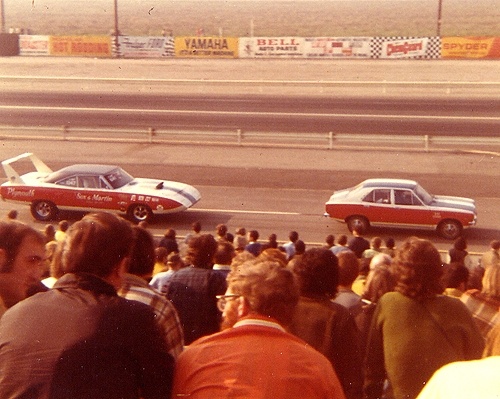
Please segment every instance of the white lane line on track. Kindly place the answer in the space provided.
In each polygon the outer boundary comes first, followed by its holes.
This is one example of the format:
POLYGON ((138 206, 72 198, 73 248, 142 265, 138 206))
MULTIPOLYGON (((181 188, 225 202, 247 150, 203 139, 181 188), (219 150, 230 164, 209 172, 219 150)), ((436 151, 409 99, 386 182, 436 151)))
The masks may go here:
POLYGON ((0 109, 9 110, 15 110, 64 111, 95 112, 93 113, 102 112, 128 113, 133 112, 147 114, 185 114, 208 115, 231 115, 240 116, 244 115, 249 116, 274 116, 272 117, 285 116, 314 117, 318 118, 323 117, 351 118, 362 119, 402 119, 457 120, 471 120, 500 121, 500 117, 451 116, 427 115, 390 115, 368 114, 341 114, 335 113, 331 114, 313 113, 266 112, 230 111, 213 111, 191 110, 157 110, 145 109, 123 108, 105 108, 75 107, 59 107, 37 106, 0 106, 0 109))
POLYGON ((242 210, 220 209, 214 209, 194 208, 190 208, 190 210, 195 211, 207 212, 220 213, 228 213, 251 214, 255 214, 274 215, 278 215, 297 216, 301 215, 301 213, 293 212, 285 212, 263 211, 258 211, 242 210))

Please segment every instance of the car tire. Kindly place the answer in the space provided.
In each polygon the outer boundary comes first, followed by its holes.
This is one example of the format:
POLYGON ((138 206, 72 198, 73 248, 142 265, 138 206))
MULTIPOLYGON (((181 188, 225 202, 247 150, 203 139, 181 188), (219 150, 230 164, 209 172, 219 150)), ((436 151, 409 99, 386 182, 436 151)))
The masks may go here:
POLYGON ((370 226, 369 222, 365 217, 356 215, 357 216, 351 216, 346 220, 348 228, 351 232, 355 229, 359 232, 363 234, 367 232, 370 226))
POLYGON ((127 213, 129 218, 134 222, 137 223, 144 221, 151 221, 153 214, 151 209, 149 206, 142 204, 135 204, 130 206, 127 213))
POLYGON ((31 207, 31 213, 33 217, 37 220, 42 221, 49 221, 55 219, 58 212, 58 209, 56 205, 50 201, 42 200, 32 202, 31 207))
POLYGON ((448 219, 443 221, 438 224, 437 230, 440 236, 444 238, 452 240, 458 238, 462 233, 463 228, 460 222, 454 220, 448 219))

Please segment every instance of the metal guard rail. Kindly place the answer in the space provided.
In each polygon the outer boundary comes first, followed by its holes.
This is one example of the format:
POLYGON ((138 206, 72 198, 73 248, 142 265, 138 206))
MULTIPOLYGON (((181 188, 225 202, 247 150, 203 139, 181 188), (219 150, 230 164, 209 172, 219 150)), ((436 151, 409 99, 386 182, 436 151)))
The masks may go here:
POLYGON ((350 148, 370 150, 379 149, 391 150, 442 151, 477 152, 487 153, 496 156, 500 156, 500 137, 409 135, 370 134, 347 134, 328 132, 323 133, 269 132, 243 131, 241 129, 209 131, 197 130, 176 130, 148 128, 138 129, 98 128, 85 128, 62 126, 54 127, 6 126, 0 126, 0 138, 12 140, 41 140, 74 141, 129 142, 135 143, 213 145, 267 147, 325 149, 332 150, 350 148))

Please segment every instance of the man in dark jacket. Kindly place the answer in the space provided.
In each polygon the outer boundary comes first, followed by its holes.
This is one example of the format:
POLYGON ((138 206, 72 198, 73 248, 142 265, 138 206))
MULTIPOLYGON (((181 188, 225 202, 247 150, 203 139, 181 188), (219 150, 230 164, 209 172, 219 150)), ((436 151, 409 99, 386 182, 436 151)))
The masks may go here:
POLYGON ((34 296, 19 303, 4 314, 0 328, 0 398, 57 398, 143 399, 169 398, 173 372, 173 357, 169 355, 160 329, 155 320, 154 313, 150 307, 144 304, 119 297, 116 291, 120 286, 127 267, 133 236, 129 223, 111 214, 99 213, 86 216, 70 228, 58 258, 66 274, 59 279, 52 290, 34 296))

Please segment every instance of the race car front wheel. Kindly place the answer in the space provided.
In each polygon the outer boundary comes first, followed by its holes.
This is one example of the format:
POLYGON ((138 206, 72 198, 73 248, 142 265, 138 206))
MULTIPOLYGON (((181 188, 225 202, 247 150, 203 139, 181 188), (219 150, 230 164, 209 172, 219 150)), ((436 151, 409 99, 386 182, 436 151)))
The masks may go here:
POLYGON ((41 201, 36 201, 31 204, 31 212, 33 217, 37 220, 42 221, 46 221, 53 220, 56 216, 58 212, 57 206, 53 203, 49 201, 43 200, 39 200, 41 201))

